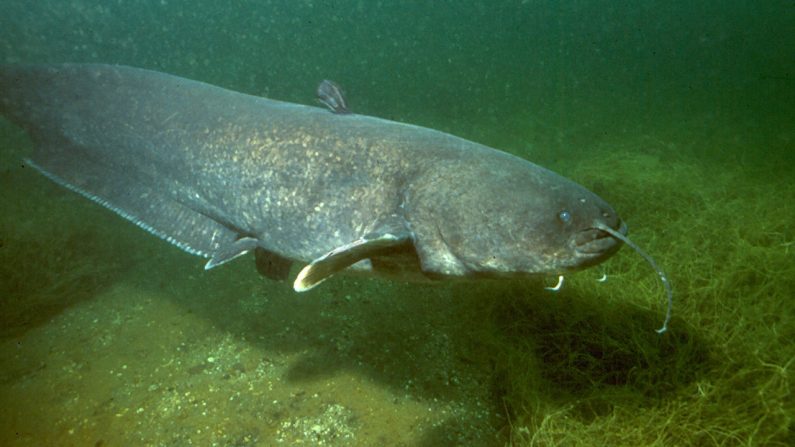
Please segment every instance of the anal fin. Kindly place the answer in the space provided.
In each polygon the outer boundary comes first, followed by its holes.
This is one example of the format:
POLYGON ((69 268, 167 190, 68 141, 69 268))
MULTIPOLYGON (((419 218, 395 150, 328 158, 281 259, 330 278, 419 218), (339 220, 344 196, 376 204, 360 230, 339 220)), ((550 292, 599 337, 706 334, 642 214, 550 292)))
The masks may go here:
POLYGON ((77 157, 64 148, 38 145, 35 160, 25 160, 25 162, 51 180, 109 209, 147 231, 194 255, 211 258, 221 249, 235 243, 239 238, 239 234, 221 223, 163 194, 154 188, 132 180, 121 171, 96 162, 89 157, 77 157))

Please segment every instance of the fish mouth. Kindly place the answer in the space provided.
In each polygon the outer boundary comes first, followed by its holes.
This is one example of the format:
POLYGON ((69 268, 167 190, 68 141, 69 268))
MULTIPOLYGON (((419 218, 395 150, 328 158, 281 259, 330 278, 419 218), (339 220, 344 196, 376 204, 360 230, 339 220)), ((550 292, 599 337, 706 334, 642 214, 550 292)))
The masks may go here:
MULTIPOLYGON (((621 241, 606 232, 596 228, 590 228, 579 232, 574 236, 573 241, 575 249, 578 253, 589 255, 601 255, 612 254, 620 247, 621 241)), ((626 236, 628 229, 626 223, 620 220, 615 227, 611 227, 621 234, 626 236)))

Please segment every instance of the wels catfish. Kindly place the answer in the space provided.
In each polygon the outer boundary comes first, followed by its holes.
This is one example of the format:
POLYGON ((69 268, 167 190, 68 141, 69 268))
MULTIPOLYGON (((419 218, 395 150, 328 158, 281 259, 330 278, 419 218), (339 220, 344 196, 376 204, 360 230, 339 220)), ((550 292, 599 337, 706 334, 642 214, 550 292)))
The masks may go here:
POLYGON ((432 129, 350 113, 340 87, 327 80, 318 89, 319 99, 331 110, 265 99, 158 72, 122 66, 94 64, 0 66, 0 112, 28 131, 36 147, 27 163, 52 180, 108 208, 146 230, 191 253, 207 258, 207 270, 254 250, 259 271, 273 278, 285 278, 293 261, 307 264, 294 280, 295 291, 306 291, 343 269, 410 278, 496 278, 562 274, 598 264, 616 252, 623 241, 639 251, 652 265, 665 285, 669 306, 662 332, 670 319, 671 291, 668 280, 652 259, 626 238, 626 225, 603 199, 574 182, 519 157, 432 129))

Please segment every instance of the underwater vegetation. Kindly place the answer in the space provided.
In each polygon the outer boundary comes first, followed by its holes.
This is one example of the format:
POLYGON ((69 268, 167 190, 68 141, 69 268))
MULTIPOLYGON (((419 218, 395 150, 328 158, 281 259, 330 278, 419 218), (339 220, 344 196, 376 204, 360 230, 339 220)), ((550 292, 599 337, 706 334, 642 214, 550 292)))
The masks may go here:
POLYGON ((657 258, 673 282, 675 294, 674 315, 668 334, 655 334, 662 290, 650 268, 631 251, 623 251, 606 266, 611 278, 604 284, 596 283, 594 273, 574 275, 558 295, 538 293, 516 286, 504 287, 498 298, 483 304, 475 315, 488 314, 488 324, 477 324, 483 355, 489 357, 494 369, 492 385, 509 421, 503 429, 510 445, 795 445, 795 402, 792 391, 795 362, 795 223, 795 186, 785 173, 773 166, 741 167, 730 162, 700 161, 693 157, 620 149, 579 161, 572 176, 605 196, 628 218, 632 239, 657 258))

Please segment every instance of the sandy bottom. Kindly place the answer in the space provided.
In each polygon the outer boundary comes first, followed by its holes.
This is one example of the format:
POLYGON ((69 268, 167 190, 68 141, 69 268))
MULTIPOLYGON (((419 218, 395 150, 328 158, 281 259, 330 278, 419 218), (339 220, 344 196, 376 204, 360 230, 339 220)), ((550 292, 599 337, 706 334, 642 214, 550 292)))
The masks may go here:
MULTIPOLYGON (((374 326, 396 321, 375 308, 379 303, 350 304, 361 296, 332 300, 316 296, 269 297, 254 277, 226 292, 211 280, 189 278, 197 263, 186 260, 183 280, 176 271, 152 279, 156 286, 142 286, 144 274, 137 281, 121 280, 91 298, 64 310, 39 326, 0 343, 2 401, 15 403, 4 410, 0 425, 4 445, 264 445, 305 443, 311 445, 416 445, 431 439, 482 441, 487 438, 492 417, 474 378, 452 355, 448 332, 429 319, 413 323, 417 332, 401 328, 399 334, 389 334, 388 327, 373 334, 374 326), (412 337, 404 348, 398 337, 412 337), (176 299, 173 293, 192 292, 176 299), (411 363, 423 363, 415 370, 411 363)), ((407 310, 390 306, 390 312, 409 321, 407 310)))

